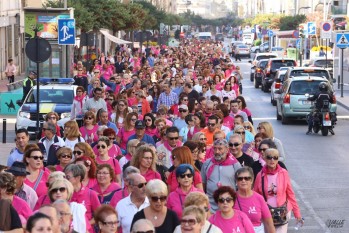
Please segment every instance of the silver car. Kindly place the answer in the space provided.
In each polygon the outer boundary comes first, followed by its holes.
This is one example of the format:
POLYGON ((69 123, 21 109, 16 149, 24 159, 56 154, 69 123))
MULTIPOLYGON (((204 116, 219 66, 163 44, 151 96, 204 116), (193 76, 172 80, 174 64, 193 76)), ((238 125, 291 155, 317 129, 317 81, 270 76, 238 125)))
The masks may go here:
POLYGON ((272 84, 271 89, 271 104, 274 106, 276 106, 276 100, 279 96, 279 94, 275 93, 276 90, 280 90, 282 86, 282 82, 283 83, 287 68, 282 67, 277 72, 275 76, 274 81, 272 84))

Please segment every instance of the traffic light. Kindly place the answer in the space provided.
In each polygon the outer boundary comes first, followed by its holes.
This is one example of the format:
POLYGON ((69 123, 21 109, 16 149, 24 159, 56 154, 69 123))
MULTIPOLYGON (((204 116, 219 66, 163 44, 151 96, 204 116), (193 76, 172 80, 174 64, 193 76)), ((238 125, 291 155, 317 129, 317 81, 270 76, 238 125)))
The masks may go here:
POLYGON ((334 6, 339 6, 339 1, 338 0, 334 0, 333 3, 334 6))

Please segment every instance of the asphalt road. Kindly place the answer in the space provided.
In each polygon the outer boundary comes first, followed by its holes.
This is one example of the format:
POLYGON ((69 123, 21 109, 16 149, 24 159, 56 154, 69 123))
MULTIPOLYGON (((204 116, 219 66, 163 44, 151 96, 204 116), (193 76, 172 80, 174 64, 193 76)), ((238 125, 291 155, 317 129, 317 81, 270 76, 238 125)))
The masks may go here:
MULTIPOLYGON (((349 112, 342 107, 338 106, 337 112, 339 120, 335 129, 336 135, 324 137, 320 135, 306 135, 307 126, 305 121, 297 121, 287 125, 282 125, 281 122, 276 120, 275 108, 270 104, 270 94, 254 88, 253 83, 249 81, 250 67, 247 59, 243 59, 242 62, 235 63, 242 68, 244 76, 243 85, 243 96, 246 98, 247 104, 252 113, 255 128, 260 121, 270 121, 274 128, 275 136, 282 141, 286 152, 286 163, 301 211, 302 215, 305 219, 305 225, 298 231, 294 230, 295 222, 293 218, 289 225, 289 232, 325 233, 329 232, 338 233, 345 233, 349 232, 349 198, 346 197, 349 192, 349 162, 347 150, 349 149, 347 139, 349 128, 349 112), (331 220, 333 224, 329 224, 331 220)), ((13 145, 14 136, 14 123, 15 119, 8 119, 7 130, 7 144, 0 144, 0 164, 6 164, 7 155, 13 145)), ((2 122, 0 122, 0 132, 2 132, 2 122)), ((2 140, 2 133, 0 137, 2 140)))

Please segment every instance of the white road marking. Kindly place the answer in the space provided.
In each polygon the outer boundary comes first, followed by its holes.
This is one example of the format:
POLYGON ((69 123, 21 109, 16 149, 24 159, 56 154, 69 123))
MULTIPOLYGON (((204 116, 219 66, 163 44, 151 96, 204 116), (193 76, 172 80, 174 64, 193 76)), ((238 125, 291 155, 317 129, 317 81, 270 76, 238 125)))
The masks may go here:
MULTIPOLYGON (((5 122, 13 124, 16 123, 16 118, 9 118, 5 120, 7 121, 5 122)), ((0 123, 3 123, 3 118, 0 118, 0 123)))
POLYGON ((303 202, 307 209, 310 213, 310 214, 321 227, 322 228, 324 233, 329 233, 331 232, 327 227, 325 223, 317 214, 310 203, 306 200, 305 196, 301 190, 300 192, 300 187, 295 181, 291 179, 291 182, 294 189, 297 194, 298 198, 303 202))

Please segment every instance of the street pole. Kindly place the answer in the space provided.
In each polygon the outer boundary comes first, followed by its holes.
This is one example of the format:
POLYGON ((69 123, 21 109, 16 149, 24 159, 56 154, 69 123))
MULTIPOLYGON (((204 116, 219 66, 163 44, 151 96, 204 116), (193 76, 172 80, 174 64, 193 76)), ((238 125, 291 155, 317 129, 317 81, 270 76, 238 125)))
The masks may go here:
POLYGON ((341 90, 341 97, 343 97, 344 79, 343 74, 344 73, 343 71, 343 67, 344 61, 343 63, 344 59, 344 48, 342 48, 341 51, 341 82, 340 80, 341 84, 340 82, 341 90))
POLYGON ((300 41, 299 51, 300 57, 299 55, 300 62, 300 66, 302 66, 302 62, 303 50, 303 39, 301 36, 300 41))

